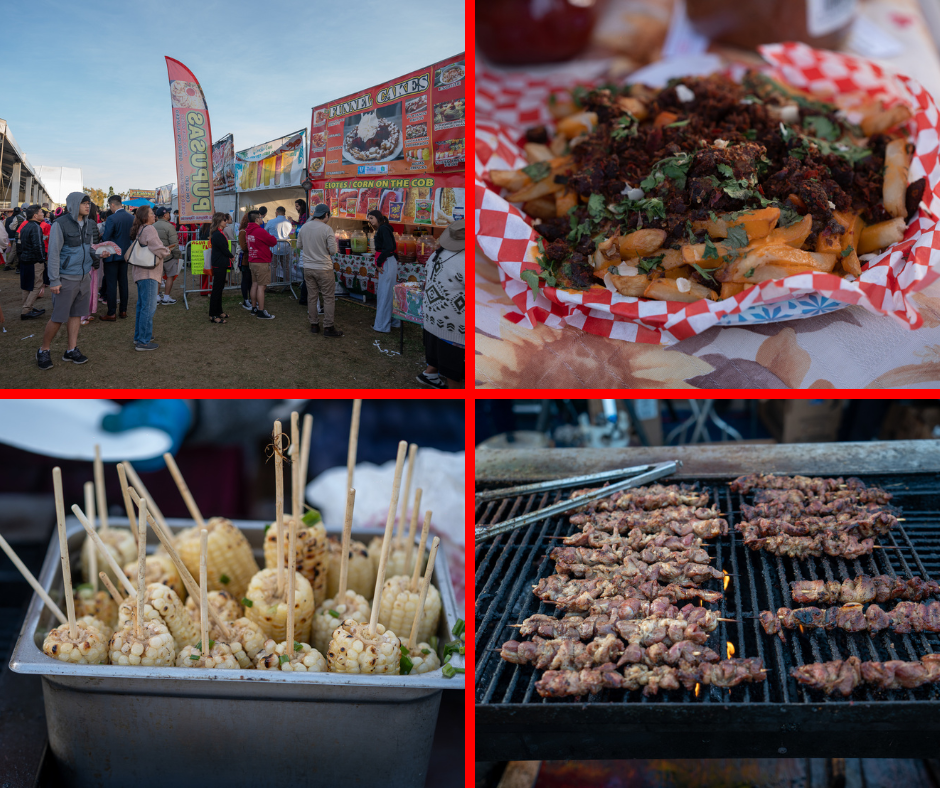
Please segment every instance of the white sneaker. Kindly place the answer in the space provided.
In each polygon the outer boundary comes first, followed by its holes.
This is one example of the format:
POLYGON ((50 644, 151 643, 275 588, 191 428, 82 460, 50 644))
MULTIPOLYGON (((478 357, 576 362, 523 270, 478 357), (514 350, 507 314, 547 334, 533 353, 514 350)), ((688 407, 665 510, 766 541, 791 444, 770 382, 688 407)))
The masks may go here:
POLYGON ((167 305, 175 304, 177 301, 171 297, 167 296, 169 295, 164 294, 163 298, 163 302, 166 306, 167 305))
POLYGON ((251 301, 246 299, 242 302, 241 306, 248 311, 254 311, 254 308, 251 301))
POLYGON ((158 294, 157 303, 161 305, 165 303, 164 300, 165 296, 161 293, 162 294, 158 294))

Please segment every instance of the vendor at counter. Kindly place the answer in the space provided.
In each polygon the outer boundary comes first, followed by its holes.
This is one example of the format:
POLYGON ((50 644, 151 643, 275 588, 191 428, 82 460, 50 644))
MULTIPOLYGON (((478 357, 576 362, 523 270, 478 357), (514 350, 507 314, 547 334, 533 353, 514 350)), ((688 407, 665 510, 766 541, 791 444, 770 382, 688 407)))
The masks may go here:
POLYGON ((393 319, 392 312, 394 297, 394 289, 398 276, 398 261, 396 255, 396 242, 388 219, 377 209, 368 212, 368 221, 375 230, 376 265, 379 271, 376 293, 377 302, 375 322, 372 329, 379 332, 389 333, 391 329, 400 327, 400 321, 393 319))

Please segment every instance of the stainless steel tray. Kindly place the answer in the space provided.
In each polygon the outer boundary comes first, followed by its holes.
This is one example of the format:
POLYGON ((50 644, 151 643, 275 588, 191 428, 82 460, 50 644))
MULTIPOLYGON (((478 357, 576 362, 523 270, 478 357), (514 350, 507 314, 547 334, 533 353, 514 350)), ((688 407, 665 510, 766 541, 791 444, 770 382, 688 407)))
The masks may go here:
MULTIPOLYGON (((68 665, 48 658, 40 651, 44 635, 56 621, 34 594, 9 664, 14 672, 41 675, 50 745, 70 786, 164 786, 169 782, 244 785, 294 779, 305 785, 352 785, 424 786, 442 688, 464 690, 464 674, 446 679, 440 670, 419 676, 380 677, 325 673, 296 673, 77 665, 68 665)), ((432 578, 442 597, 442 613, 438 636, 444 644, 462 611, 457 610, 446 560, 440 555, 432 578)), ((57 537, 53 536, 38 580, 55 600, 62 598, 57 537)), ((262 567, 261 550, 265 522, 234 521, 247 537, 262 567)), ((74 567, 86 532, 75 518, 67 519, 67 536, 74 567)), ((353 538, 367 543, 379 531, 353 530, 353 538)), ((168 520, 173 532, 192 525, 190 520, 168 520)), ((148 533, 148 549, 157 547, 156 538, 148 533)), ((127 526, 126 519, 110 518, 111 524, 127 526)), ((455 666, 463 666, 463 657, 454 658, 455 666)))

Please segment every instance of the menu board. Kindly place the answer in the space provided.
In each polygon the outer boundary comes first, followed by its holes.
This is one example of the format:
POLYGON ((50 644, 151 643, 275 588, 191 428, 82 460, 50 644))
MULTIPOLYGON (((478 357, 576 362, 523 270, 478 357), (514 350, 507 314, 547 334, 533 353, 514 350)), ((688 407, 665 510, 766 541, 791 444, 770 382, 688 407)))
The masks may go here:
POLYGON ((235 153, 234 167, 236 187, 239 192, 276 188, 300 186, 304 179, 304 137, 307 130, 301 130, 290 135, 235 153))
POLYGON ((378 209, 393 223, 444 227, 465 217, 465 180, 463 175, 435 175, 410 178, 328 181, 322 187, 310 191, 310 205, 326 201, 333 215, 341 218, 365 220, 369 211, 378 209))
POLYGON ((127 200, 142 199, 153 200, 155 196, 155 189, 128 189, 126 195, 127 200))
POLYGON ((361 92, 312 108, 309 166, 310 177, 316 180, 331 177, 381 176, 439 171, 463 167, 465 126, 465 63, 461 54, 361 92))
POLYGON ((157 187, 155 194, 155 202, 160 205, 169 206, 172 200, 172 192, 175 184, 171 183, 164 186, 157 187))
POLYGON ((229 191, 235 189, 235 176, 234 157, 233 134, 226 134, 212 145, 213 187, 215 191, 229 191))

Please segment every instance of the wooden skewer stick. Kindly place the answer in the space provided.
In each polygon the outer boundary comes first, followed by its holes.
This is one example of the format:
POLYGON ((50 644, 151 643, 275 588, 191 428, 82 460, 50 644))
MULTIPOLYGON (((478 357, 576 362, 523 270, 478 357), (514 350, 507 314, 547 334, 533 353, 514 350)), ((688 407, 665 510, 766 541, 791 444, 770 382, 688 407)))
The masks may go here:
POLYGON ((418 579, 420 576, 420 566, 423 561, 424 556, 424 552, 426 545, 432 513, 429 509, 426 512, 421 534, 418 552, 416 557, 415 564, 411 581, 409 585, 409 590, 414 593, 418 588, 418 579))
POLYGON ((296 567, 296 536, 298 525, 298 518, 291 518, 289 529, 289 547, 287 593, 287 654, 290 660, 294 657, 295 611, 295 589, 296 567))
POLYGON ((5 539, 0 534, 0 548, 10 559, 14 565, 20 572, 24 578, 58 620, 60 624, 67 624, 68 620, 56 603, 55 603, 29 570, 16 554, 13 549, 5 539))
MULTIPOLYGON (((93 528, 95 521, 95 497, 96 485, 92 482, 86 482, 84 486, 85 502, 86 510, 93 528)), ((98 563, 97 548, 93 546, 89 551, 88 580, 96 594, 98 590, 98 563)))
POLYGON ((396 549, 400 549, 402 545, 404 526, 409 500, 417 453, 418 448, 416 444, 411 444, 409 448, 408 465, 406 476, 404 492, 402 499, 402 504, 397 526, 395 543, 396 549))
POLYGON ((205 528, 200 530, 200 601, 201 651, 204 666, 206 666, 207 655, 210 651, 209 640, 207 575, 207 546, 208 532, 205 528))
POLYGON ((106 548, 97 532, 95 532, 90 522, 78 505, 74 505, 70 508, 85 529, 88 535, 96 545, 100 554, 104 556, 115 575, 121 582, 130 597, 134 597, 137 592, 135 588, 111 554, 106 548))
POLYGON ((383 539, 383 544, 377 576, 370 622, 370 636, 375 637, 378 620, 379 602, 381 598, 381 592, 384 585, 386 567, 391 545, 392 531, 397 507, 402 471, 407 445, 407 441, 400 441, 397 456, 391 495, 391 499, 383 539))
POLYGON ((353 485, 354 470, 356 462, 358 437, 362 399, 355 399, 353 404, 347 460, 347 489, 351 489, 353 485))
POLYGON ((356 493, 355 489, 349 488, 347 495, 347 499, 341 548, 342 550, 339 585, 336 600, 337 604, 345 604, 345 599, 347 587, 350 543, 351 539, 351 531, 355 498, 356 493))
POLYGON ((101 523, 100 528, 101 531, 108 531, 108 526, 107 497, 105 483, 103 462, 101 457, 100 444, 95 444, 94 471, 94 482, 97 495, 97 503, 98 517, 101 523))
POLYGON ((716 621, 739 623, 737 619, 725 618, 717 618, 716 621))
POLYGON ((197 527, 201 530, 205 528, 205 522, 197 505, 172 455, 168 452, 163 455, 166 464, 184 500, 186 506, 197 527))
POLYGON ((425 603, 433 572, 436 555, 440 541, 438 537, 434 537, 429 554, 428 563, 421 587, 420 597, 407 646, 409 651, 415 648, 418 628, 420 622, 423 614, 423 610, 425 603))
POLYGON ((128 483, 125 465, 122 463, 117 463, 117 470, 122 489, 122 493, 128 517, 130 529, 132 533, 136 533, 137 527, 133 504, 130 495, 130 488, 128 483))
POLYGON ((277 541, 276 545, 277 555, 277 594, 279 599, 283 592, 284 586, 283 558, 284 554, 283 528, 284 524, 284 494, 283 471, 283 460, 281 454, 281 420, 276 420, 274 424, 274 431, 273 435, 275 450, 276 496, 276 535, 277 541))
MULTIPOLYGON (((125 461, 123 462, 129 480, 133 488, 136 489, 140 496, 147 498, 148 502, 148 510, 152 515, 154 520, 166 527, 166 521, 154 498, 149 492, 132 466, 131 462, 125 461)), ((168 526, 167 533, 170 533, 168 526)))
POLYGON ((414 540, 417 520, 420 509, 422 494, 422 488, 417 488, 416 492, 407 541, 406 551, 405 572, 407 573, 412 561, 414 552, 414 540))
POLYGON ((65 512, 61 470, 57 465, 53 470, 54 487, 57 523, 64 590, 70 639, 74 641, 78 639, 78 628, 76 623, 69 557, 69 552, 66 534, 65 512))
POLYGON ((299 516, 302 518, 305 506, 305 488, 307 479, 313 422, 313 416, 310 414, 306 414, 303 419, 300 447, 300 458, 298 475, 299 477, 299 499, 301 504, 299 516))
POLYGON ((138 640, 143 639, 144 630, 143 626, 144 604, 146 589, 145 577, 146 573, 146 537, 147 507, 148 503, 146 498, 142 498, 139 505, 140 516, 139 517, 137 538, 138 546, 137 600, 136 635, 138 640))
POLYGON ((299 413, 295 411, 291 413, 291 445, 290 449, 291 459, 291 495, 292 517, 297 520, 303 515, 302 508, 300 504, 299 485, 300 434, 299 427, 299 413))
POLYGON ((105 572, 100 572, 99 576, 102 582, 114 600, 118 607, 123 603, 124 599, 105 572))
MULTIPOLYGON (((190 572, 181 559, 173 541, 173 536, 168 526, 161 516, 155 517, 153 501, 148 498, 149 503, 147 520, 156 535, 176 568, 189 594, 194 600, 199 598, 200 593, 198 585, 190 572)), ((214 607, 210 606, 209 614, 213 621, 219 628, 225 638, 230 639, 232 635, 226 624, 221 618, 214 607)), ((129 494, 135 505, 141 500, 141 496, 133 488, 129 494)))

